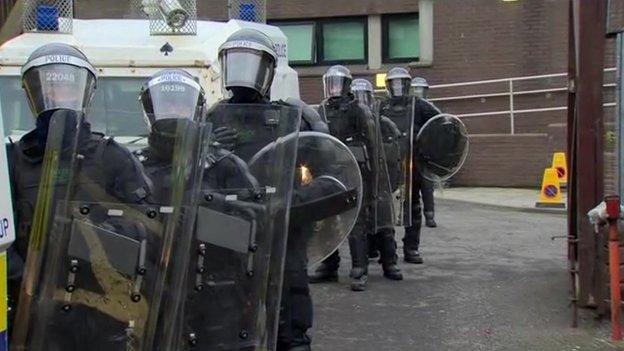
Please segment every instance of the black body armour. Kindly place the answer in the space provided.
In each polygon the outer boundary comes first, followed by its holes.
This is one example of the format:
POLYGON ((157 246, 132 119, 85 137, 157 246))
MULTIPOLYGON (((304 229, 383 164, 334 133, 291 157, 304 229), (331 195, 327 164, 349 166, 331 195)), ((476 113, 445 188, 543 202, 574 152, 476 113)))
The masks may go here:
MULTIPOLYGON (((111 139, 99 133, 91 133, 89 124, 85 124, 82 128, 79 144, 79 151, 84 157, 80 165, 80 172, 85 175, 78 178, 74 191, 74 198, 86 201, 90 201, 89 184, 95 184, 102 189, 106 189, 106 193, 119 202, 141 203, 147 198, 150 192, 150 185, 143 172, 141 167, 131 153, 111 139)), ((25 255, 27 250, 28 236, 32 222, 39 189, 41 174, 41 169, 45 147, 38 144, 33 132, 26 134, 18 143, 9 145, 9 166, 18 226, 16 245, 18 253, 25 255)), ((56 181, 57 190, 55 194, 62 194, 70 181, 69 164, 66 172, 60 172, 56 181)))
POLYGON ((327 122, 329 128, 330 134, 342 141, 350 148, 359 164, 365 186, 364 191, 364 203, 369 203, 375 199, 372 199, 375 185, 374 178, 377 171, 375 156, 376 138, 374 122, 374 118, 370 111, 365 110, 354 98, 353 95, 349 95, 341 98, 331 98, 324 101, 319 108, 319 113, 323 119, 327 122))

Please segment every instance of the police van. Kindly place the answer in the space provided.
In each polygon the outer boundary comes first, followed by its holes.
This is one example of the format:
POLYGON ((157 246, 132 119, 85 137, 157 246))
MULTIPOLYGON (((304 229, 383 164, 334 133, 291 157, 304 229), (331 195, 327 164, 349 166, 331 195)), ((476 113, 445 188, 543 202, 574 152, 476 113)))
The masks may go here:
POLYGON ((286 37, 279 28, 265 24, 233 20, 226 22, 197 21, 196 35, 150 35, 150 21, 129 19, 95 20, 64 19, 72 21, 72 33, 39 32, 35 31, 25 33, 4 43, 0 48, 0 117, 3 123, 5 135, 17 140, 34 127, 35 120, 28 106, 19 71, 32 51, 44 44, 54 42, 70 44, 83 51, 97 71, 99 78, 95 95, 87 114, 87 120, 92 124, 92 130, 114 137, 119 142, 134 150, 146 145, 147 126, 138 98, 142 86, 151 75, 165 68, 183 68, 200 79, 200 83, 206 93, 208 107, 223 98, 221 87, 218 57, 218 48, 231 34, 242 28, 254 28, 266 34, 274 41, 278 55, 278 64, 271 93, 272 99, 277 100, 290 97, 299 98, 298 76, 295 70, 288 66, 286 37))

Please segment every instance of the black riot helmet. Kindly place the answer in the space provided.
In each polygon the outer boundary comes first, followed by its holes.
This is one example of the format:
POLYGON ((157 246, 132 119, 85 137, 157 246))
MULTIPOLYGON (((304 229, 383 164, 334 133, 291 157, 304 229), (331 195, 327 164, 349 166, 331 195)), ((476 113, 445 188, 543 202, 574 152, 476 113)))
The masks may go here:
POLYGON ((241 29, 230 36, 219 49, 219 60, 222 72, 222 87, 226 96, 228 92, 236 94, 240 88, 247 89, 251 89, 263 97, 268 96, 273 79, 277 62, 277 54, 275 50, 273 41, 266 34, 254 29, 241 29))
POLYGON ((351 91, 359 102, 367 106, 372 110, 374 107, 374 90, 372 84, 368 80, 364 79, 354 79, 351 85, 351 91))
POLYGON ((348 68, 341 65, 336 65, 329 68, 323 77, 324 94, 325 98, 337 97, 346 96, 350 91, 352 79, 352 75, 348 68))
POLYGON ((84 112, 91 101, 96 86, 97 78, 95 70, 84 54, 76 48, 67 44, 59 43, 52 43, 41 46, 30 55, 21 72, 23 88, 25 89, 30 107, 37 118, 45 112, 61 109, 72 110, 78 112, 84 112))
POLYGON ((412 96, 415 96, 423 99, 427 99, 427 95, 429 87, 429 85, 426 79, 421 77, 414 77, 411 82, 411 87, 410 91, 412 96))
POLYGON ((178 69, 164 69, 153 75, 143 87, 140 97, 146 120, 152 132, 169 133, 175 133, 175 128, 183 122, 186 123, 190 121, 199 122, 202 115, 205 102, 205 97, 204 90, 193 76, 184 70, 178 69))
POLYGON ((411 77, 407 69, 400 67, 396 67, 391 69, 388 73, 386 77, 386 87, 388 91, 390 97, 400 97, 407 96, 409 92, 411 77))

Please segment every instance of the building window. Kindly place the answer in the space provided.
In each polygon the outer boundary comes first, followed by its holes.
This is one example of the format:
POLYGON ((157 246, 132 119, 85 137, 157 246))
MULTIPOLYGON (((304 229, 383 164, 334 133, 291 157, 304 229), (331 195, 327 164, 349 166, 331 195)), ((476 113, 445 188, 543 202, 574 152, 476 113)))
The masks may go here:
POLYGON ((322 50, 319 61, 326 64, 335 63, 366 63, 367 31, 367 21, 356 19, 355 20, 349 19, 347 20, 330 20, 324 21, 320 27, 321 29, 320 37, 322 42, 322 50))
POLYGON ((293 23, 291 24, 280 24, 279 26, 288 39, 288 59, 291 64, 312 64, 316 62, 315 41, 316 36, 314 23, 293 23))
POLYGON ((420 41, 419 18, 418 14, 402 14, 398 15, 387 15, 382 17, 382 49, 383 63, 407 62, 418 61, 420 56, 420 41))
POLYGON ((350 17, 348 18, 335 18, 301 22, 282 21, 270 23, 279 27, 284 33, 288 39, 288 57, 290 65, 312 65, 317 64, 321 65, 342 64, 366 64, 368 52, 367 21, 366 17, 350 17))

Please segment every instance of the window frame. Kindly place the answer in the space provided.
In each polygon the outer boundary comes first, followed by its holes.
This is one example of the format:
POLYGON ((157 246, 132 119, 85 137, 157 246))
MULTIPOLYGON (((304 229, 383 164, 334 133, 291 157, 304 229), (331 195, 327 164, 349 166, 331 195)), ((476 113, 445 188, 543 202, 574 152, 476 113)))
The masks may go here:
POLYGON ((317 58, 317 64, 323 66, 329 66, 339 64, 366 64, 368 61, 368 20, 367 16, 350 16, 348 17, 336 17, 320 19, 316 22, 318 23, 317 30, 317 43, 318 47, 317 58), (362 24, 363 30, 363 48, 364 50, 362 59, 340 60, 325 60, 324 55, 324 39, 323 26, 326 24, 335 24, 346 23, 349 22, 358 22, 362 24))
MULTIPOLYGON (((310 61, 305 61, 301 60, 297 61, 292 61, 288 60, 290 66, 312 66, 316 65, 318 60, 317 45, 317 37, 318 25, 317 21, 312 20, 290 21, 286 20, 284 21, 272 21, 268 24, 279 27, 282 26, 310 25, 312 25, 311 48, 312 57, 310 61)), ((288 49, 290 53, 290 45, 288 45, 288 49)))
POLYGON ((383 14, 381 19, 382 23, 381 29, 382 31, 382 63, 384 64, 401 63, 420 62, 420 45, 422 39, 420 29, 420 12, 413 12, 411 13, 387 14, 383 14), (390 45, 389 31, 390 27, 390 23, 392 20, 401 19, 412 18, 415 17, 418 19, 419 33, 418 44, 419 42, 419 55, 415 57, 397 58, 391 58, 389 53, 390 45))
MULTIPOLYGON (((269 25, 277 26, 300 25, 313 25, 313 43, 312 41, 313 62, 295 61, 289 61, 289 65, 295 67, 304 67, 329 66, 339 64, 368 64, 369 47, 368 42, 369 37, 368 22, 368 16, 347 16, 341 17, 318 18, 301 20, 290 20, 286 19, 282 20, 275 20, 269 21, 269 25), (363 59, 343 60, 324 60, 324 51, 323 24, 329 24, 344 23, 346 22, 357 22, 361 23, 363 27, 364 55, 363 59)), ((290 51, 290 44, 288 48, 290 51)))

